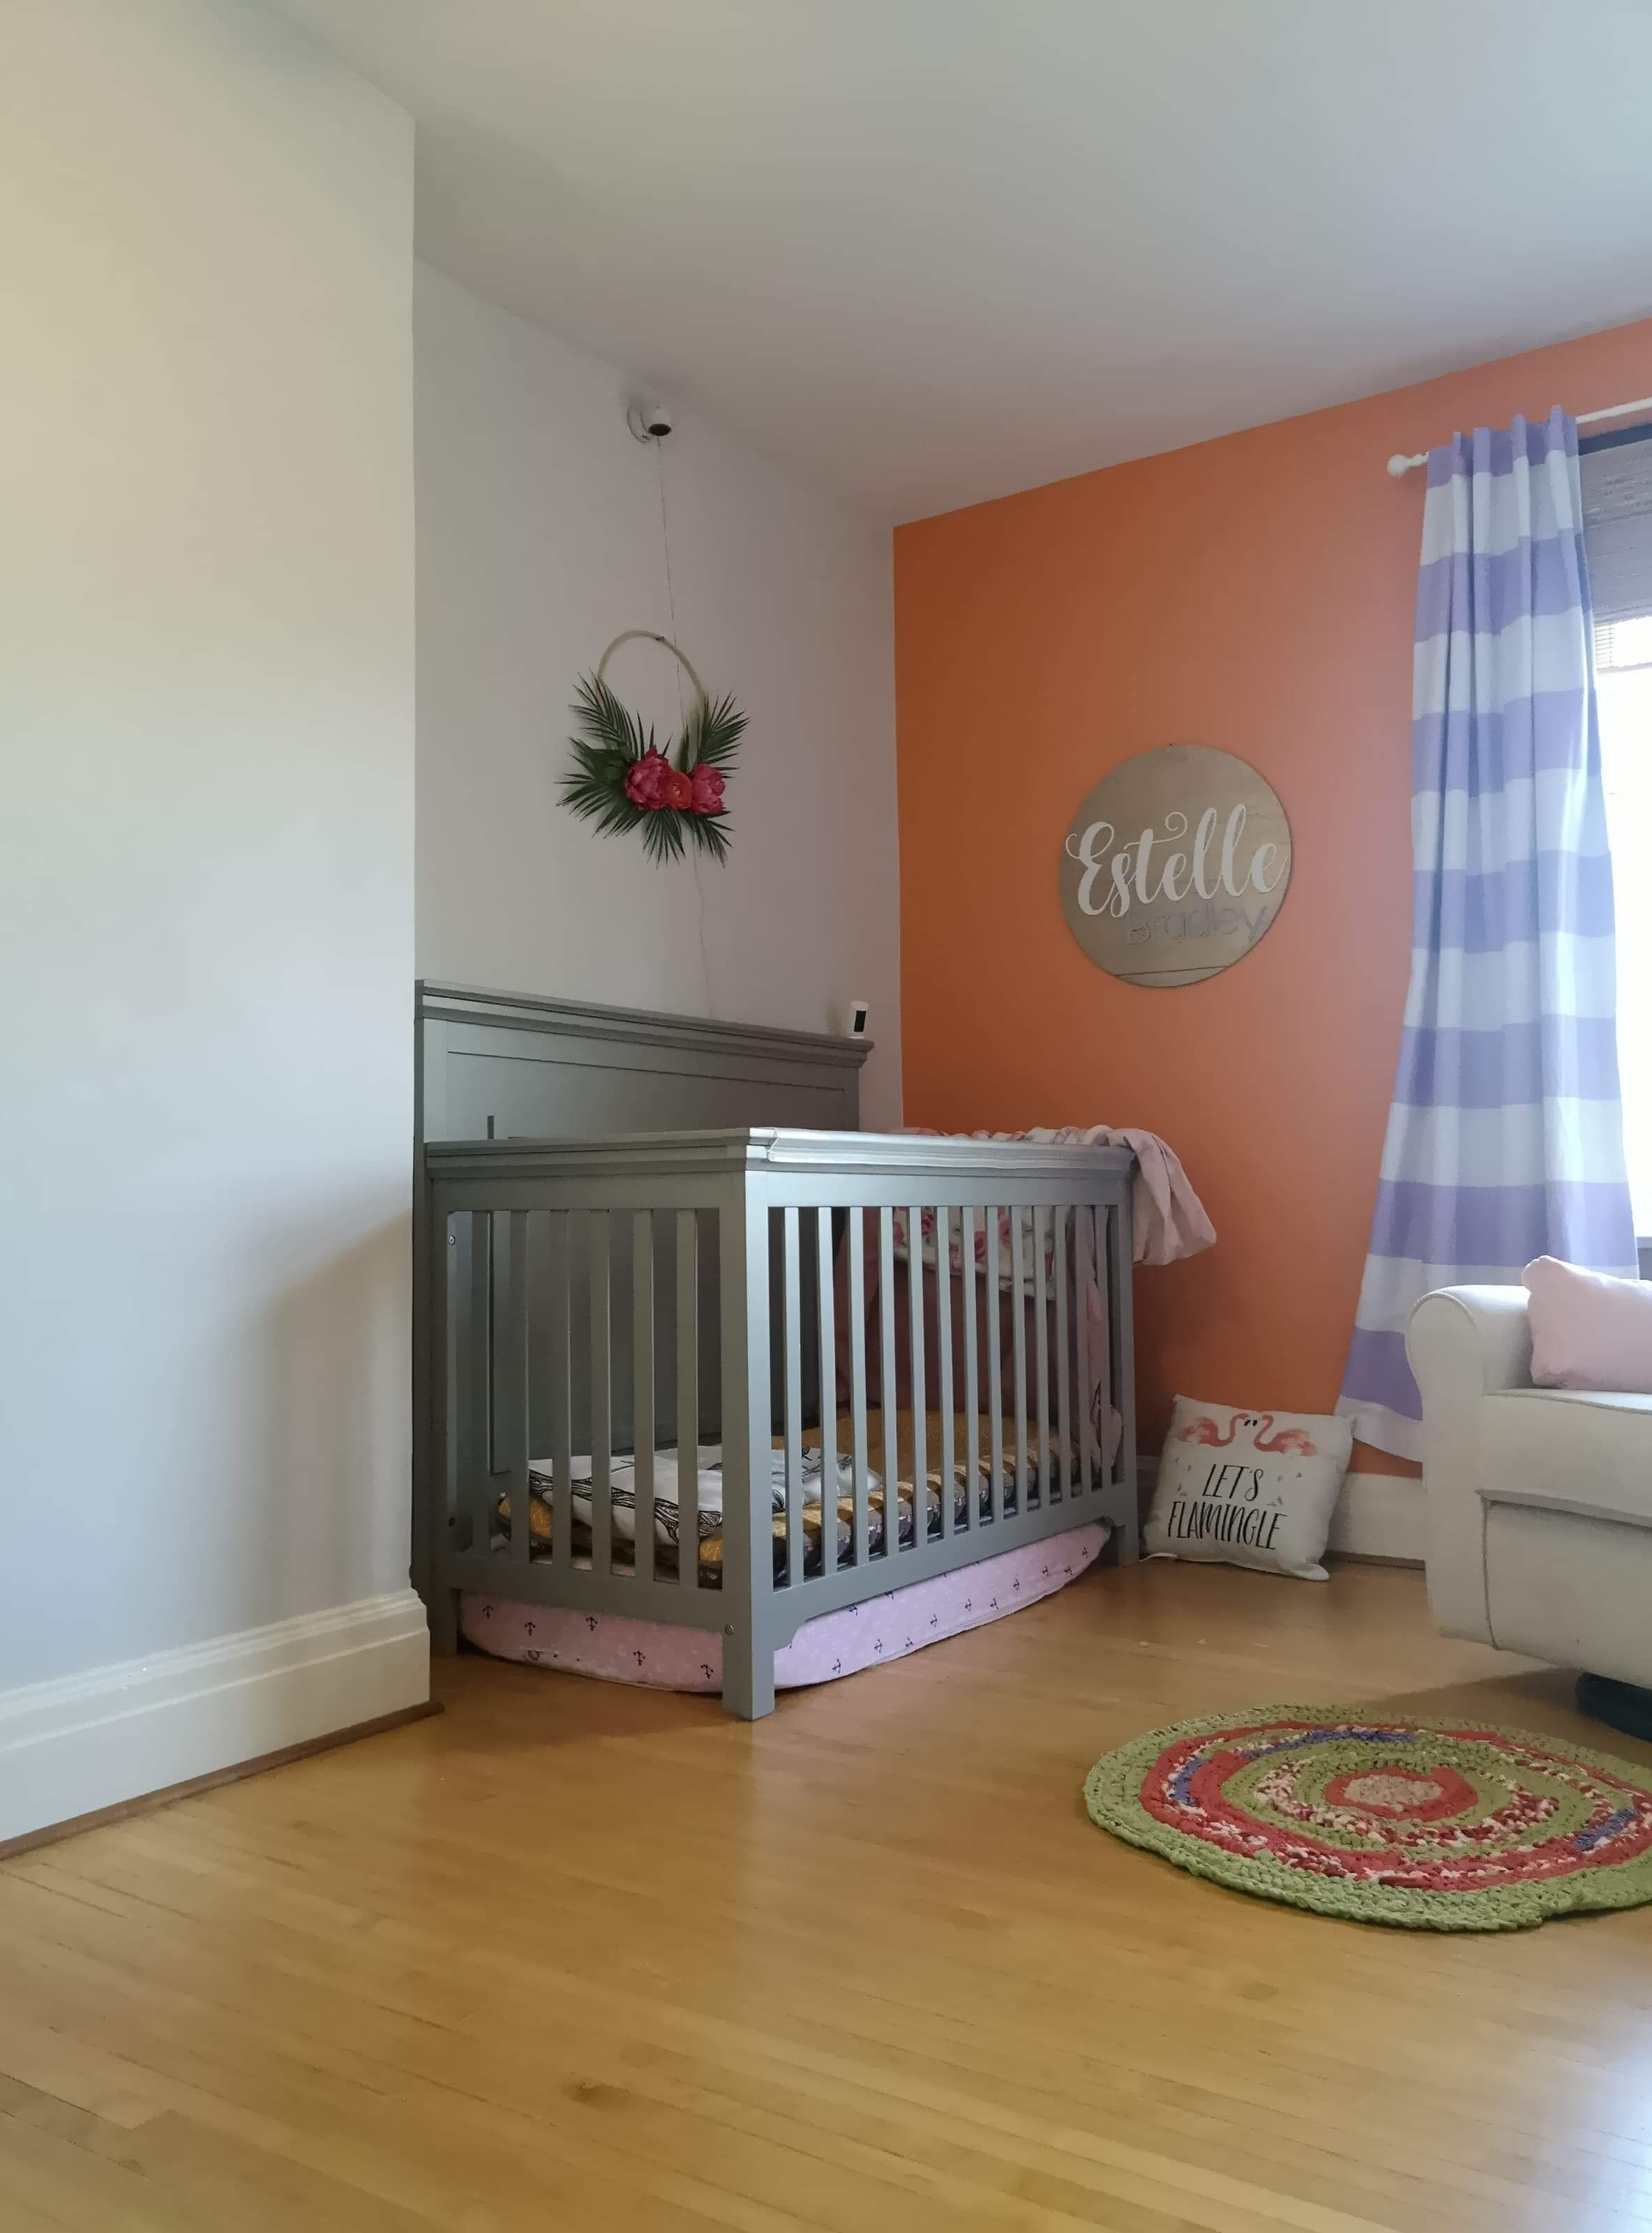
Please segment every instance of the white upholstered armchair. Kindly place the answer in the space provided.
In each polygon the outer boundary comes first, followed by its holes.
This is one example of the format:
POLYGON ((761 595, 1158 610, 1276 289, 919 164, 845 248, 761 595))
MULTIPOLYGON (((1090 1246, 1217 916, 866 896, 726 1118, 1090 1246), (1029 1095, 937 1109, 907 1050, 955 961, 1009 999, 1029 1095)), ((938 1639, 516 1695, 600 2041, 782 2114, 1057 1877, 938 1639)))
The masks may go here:
POLYGON ((1439 1290, 1418 1304, 1408 1328, 1408 1356, 1422 1395, 1429 1605, 1444 1631, 1641 1686, 1652 1687, 1652 1396, 1562 1390, 1532 1386, 1526 1291, 1523 1287, 1462 1286, 1439 1290))

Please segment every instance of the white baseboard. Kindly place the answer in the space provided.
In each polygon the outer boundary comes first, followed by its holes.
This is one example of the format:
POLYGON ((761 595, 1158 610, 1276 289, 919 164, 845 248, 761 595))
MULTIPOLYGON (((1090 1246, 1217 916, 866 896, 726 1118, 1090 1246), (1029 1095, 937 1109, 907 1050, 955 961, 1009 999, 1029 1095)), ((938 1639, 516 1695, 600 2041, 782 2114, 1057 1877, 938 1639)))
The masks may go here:
POLYGON ((170 1651, 0 1694, 0 1842, 425 1703, 429 1695, 429 1643, 424 1606, 411 1588, 170 1651))
MULTIPOLYGON (((1352 1472, 1347 1475, 1332 1518, 1328 1548, 1333 1554, 1424 1563, 1426 1549, 1426 1512, 1422 1481, 1410 1477, 1352 1472)), ((1138 1461, 1141 1505, 1144 1518, 1150 1501, 1158 1464, 1157 1456, 1144 1455, 1138 1461)))
POLYGON ((1347 1476, 1333 1516, 1328 1548, 1336 1554, 1424 1563, 1427 1540, 1426 1509, 1422 1481, 1413 1477, 1351 1472, 1347 1476))

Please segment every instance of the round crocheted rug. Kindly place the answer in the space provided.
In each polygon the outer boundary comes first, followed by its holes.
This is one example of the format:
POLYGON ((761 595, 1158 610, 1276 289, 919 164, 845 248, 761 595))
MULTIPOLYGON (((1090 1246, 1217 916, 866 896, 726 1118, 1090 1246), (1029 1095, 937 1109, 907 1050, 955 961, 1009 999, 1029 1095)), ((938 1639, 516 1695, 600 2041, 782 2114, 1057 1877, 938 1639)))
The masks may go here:
POLYGON ((1101 1759, 1084 1784, 1089 1814, 1101 1828, 1232 1889, 1334 1916, 1421 1930, 1480 1930, 1527 1927, 1560 1913, 1652 1903, 1652 1770, 1524 1729, 1375 1715, 1353 1709, 1281 1705, 1240 1715, 1204 1716, 1148 1733, 1101 1759))

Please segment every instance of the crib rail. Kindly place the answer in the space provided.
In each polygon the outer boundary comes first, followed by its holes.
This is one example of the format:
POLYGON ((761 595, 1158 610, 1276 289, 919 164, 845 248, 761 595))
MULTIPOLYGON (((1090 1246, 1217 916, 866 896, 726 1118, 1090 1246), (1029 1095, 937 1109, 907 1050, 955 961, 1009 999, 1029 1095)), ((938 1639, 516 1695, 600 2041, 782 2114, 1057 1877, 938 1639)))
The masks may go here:
POLYGON ((888 1136, 747 1130, 587 1142, 496 1141, 427 1147, 428 1340, 415 1566, 439 1645, 452 1645, 454 1592, 462 1590, 721 1631, 726 1705, 749 1716, 772 1704, 772 1654, 805 1619, 1099 1517, 1111 1523, 1122 1557, 1135 1555, 1128 1153, 888 1136))

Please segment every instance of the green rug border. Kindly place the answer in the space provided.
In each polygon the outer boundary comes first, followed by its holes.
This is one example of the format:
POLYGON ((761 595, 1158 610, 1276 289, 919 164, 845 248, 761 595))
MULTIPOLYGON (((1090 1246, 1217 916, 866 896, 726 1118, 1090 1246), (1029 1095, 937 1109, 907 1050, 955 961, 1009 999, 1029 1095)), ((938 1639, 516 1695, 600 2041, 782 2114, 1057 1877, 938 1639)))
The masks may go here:
POLYGON ((1570 1877, 1538 1883, 1461 1891, 1426 1891, 1337 1884, 1304 1872, 1292 1875, 1271 1860, 1227 1853, 1155 1819, 1139 1797, 1142 1775, 1166 1747, 1187 1738, 1208 1735, 1277 1715, 1320 1723, 1355 1720, 1442 1734, 1466 1731, 1506 1737, 1611 1774, 1652 1794, 1652 1768, 1543 1732, 1480 1720, 1471 1715, 1430 1716, 1385 1712, 1380 1705, 1307 1705, 1287 1702, 1194 1717, 1145 1732, 1097 1760, 1084 1781, 1083 1795, 1090 1820, 1123 1842, 1155 1853, 1185 1872, 1272 1903, 1359 1923, 1452 1933, 1528 1929, 1559 1915, 1623 1910, 1652 1904, 1652 1850, 1623 1863, 1588 1867, 1570 1877))

